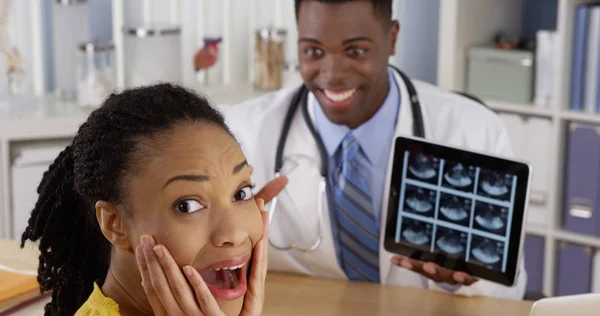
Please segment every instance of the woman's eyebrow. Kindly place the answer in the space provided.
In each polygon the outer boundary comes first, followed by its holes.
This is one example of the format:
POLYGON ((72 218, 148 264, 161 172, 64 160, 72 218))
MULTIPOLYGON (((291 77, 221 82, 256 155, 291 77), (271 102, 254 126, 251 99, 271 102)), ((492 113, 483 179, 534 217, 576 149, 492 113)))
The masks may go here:
MULTIPOLYGON (((163 189, 171 183, 175 181, 188 181, 199 182, 208 181, 210 180, 209 176, 205 175, 198 175, 189 174, 185 175, 179 175, 172 177, 168 180, 166 182, 163 187, 163 189)), ((232 174, 235 175, 239 173, 244 167, 248 166, 247 160, 244 160, 244 161, 240 163, 233 168, 232 174)))
POLYGON ((233 168, 233 170, 232 174, 235 175, 241 171, 244 167, 248 166, 247 160, 244 160, 244 161, 240 163, 233 168))
POLYGON ((167 181, 163 187, 163 189, 171 183, 175 181, 190 181, 199 182, 208 181, 209 177, 205 175, 178 175, 171 178, 167 181))

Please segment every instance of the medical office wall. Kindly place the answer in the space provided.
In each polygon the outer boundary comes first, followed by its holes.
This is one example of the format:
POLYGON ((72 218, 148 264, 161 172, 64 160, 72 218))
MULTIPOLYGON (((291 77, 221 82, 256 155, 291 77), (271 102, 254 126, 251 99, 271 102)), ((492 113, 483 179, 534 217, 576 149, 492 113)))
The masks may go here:
POLYGON ((507 128, 515 156, 532 164, 533 176, 527 222, 527 237, 525 241, 525 263, 528 273, 528 290, 542 290, 546 295, 565 295, 600 291, 600 116, 594 105, 599 101, 600 55, 600 0, 445 0, 440 2, 440 24, 437 77, 439 86, 447 89, 467 92, 483 99, 488 106, 497 113, 507 128))

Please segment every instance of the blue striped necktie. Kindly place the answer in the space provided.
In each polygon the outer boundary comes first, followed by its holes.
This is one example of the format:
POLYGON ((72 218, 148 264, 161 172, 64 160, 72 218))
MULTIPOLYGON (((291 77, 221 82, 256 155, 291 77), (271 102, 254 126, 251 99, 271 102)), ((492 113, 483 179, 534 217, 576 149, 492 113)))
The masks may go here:
POLYGON ((361 152, 359 143, 350 131, 343 139, 338 157, 338 165, 335 171, 335 180, 334 190, 339 242, 340 246, 342 267, 349 279, 362 281, 379 282, 379 259, 378 224, 373 209, 372 196, 368 181, 369 177, 366 158, 361 152))

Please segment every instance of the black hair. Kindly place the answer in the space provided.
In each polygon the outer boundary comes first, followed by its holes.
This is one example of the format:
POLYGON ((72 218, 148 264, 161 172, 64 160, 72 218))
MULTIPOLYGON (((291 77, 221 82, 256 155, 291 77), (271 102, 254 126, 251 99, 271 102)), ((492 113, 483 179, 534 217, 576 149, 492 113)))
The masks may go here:
POLYGON ((295 0, 295 10, 296 18, 298 21, 300 7, 303 2, 310 1, 314 1, 333 4, 344 3, 356 1, 368 1, 372 3, 374 13, 383 21, 389 22, 392 18, 392 7, 393 0, 295 0))
POLYGON ((93 283, 103 284, 108 271, 111 253, 111 244, 102 234, 95 215, 95 203, 100 200, 121 204, 126 194, 123 189, 126 178, 139 165, 141 156, 147 154, 140 146, 141 140, 151 140, 181 123, 188 122, 213 123, 222 128, 231 135, 222 115, 209 104, 207 100, 182 87, 165 83, 127 90, 117 94, 113 94, 106 99, 102 106, 91 113, 86 122, 81 125, 71 144, 62 151, 44 174, 37 190, 39 195, 26 229, 21 238, 21 248, 27 240, 34 242, 39 241, 39 255, 38 280, 41 292, 52 291, 52 301, 45 306, 45 315, 73 315, 87 299, 93 290, 93 283))

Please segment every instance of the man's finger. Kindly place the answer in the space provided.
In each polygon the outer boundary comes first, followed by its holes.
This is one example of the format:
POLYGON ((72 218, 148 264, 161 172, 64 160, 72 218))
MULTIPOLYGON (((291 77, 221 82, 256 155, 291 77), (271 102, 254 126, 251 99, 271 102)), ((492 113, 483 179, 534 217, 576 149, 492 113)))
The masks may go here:
POLYGON ((451 285, 455 285, 459 283, 453 278, 453 271, 442 267, 436 264, 431 262, 423 263, 423 270, 426 274, 426 276, 433 280, 437 282, 442 282, 447 283, 451 285))
POLYGON ((150 305, 155 315, 160 316, 166 315, 166 312, 162 305, 162 304, 155 291, 150 280, 150 276, 148 268, 143 251, 142 246, 138 245, 135 250, 136 257, 139 269, 141 274, 142 280, 142 284, 150 305))
POLYGON ((468 286, 473 284, 478 281, 478 279, 473 277, 468 274, 464 272, 454 272, 453 277, 453 279, 459 283, 463 284, 468 286))
POLYGON ((269 202, 275 197, 284 189, 287 184, 288 180, 286 176, 281 176, 274 179, 265 185, 255 196, 255 198, 261 198, 267 203, 269 202))

